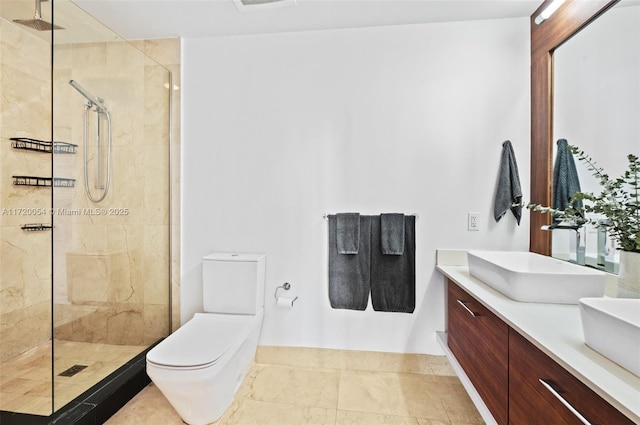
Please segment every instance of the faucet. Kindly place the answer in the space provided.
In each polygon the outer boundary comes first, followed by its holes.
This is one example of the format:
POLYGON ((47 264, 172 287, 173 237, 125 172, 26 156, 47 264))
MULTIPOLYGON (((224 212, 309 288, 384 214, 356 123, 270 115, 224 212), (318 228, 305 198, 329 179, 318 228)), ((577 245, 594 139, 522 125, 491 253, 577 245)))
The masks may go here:
POLYGON ((575 243, 570 245, 570 256, 569 261, 580 265, 585 265, 586 263, 585 255, 586 251, 586 232, 584 226, 576 224, 559 222, 554 222, 553 224, 541 226, 541 229, 550 231, 557 230, 571 230, 576 232, 575 243))
MULTIPOLYGON (((619 266, 619 252, 617 249, 615 240, 608 237, 607 229, 602 226, 598 226, 597 241, 597 260, 598 266, 602 266, 606 272, 617 274, 619 266)), ((609 220, 605 219, 601 219, 597 222, 600 224, 609 224, 609 220)))
MULTIPOLYGON (((597 265, 605 267, 605 260, 609 255, 609 250, 607 246, 607 232, 605 227, 599 226, 597 230, 597 265)), ((606 224, 609 220, 599 220, 599 224, 606 224)))

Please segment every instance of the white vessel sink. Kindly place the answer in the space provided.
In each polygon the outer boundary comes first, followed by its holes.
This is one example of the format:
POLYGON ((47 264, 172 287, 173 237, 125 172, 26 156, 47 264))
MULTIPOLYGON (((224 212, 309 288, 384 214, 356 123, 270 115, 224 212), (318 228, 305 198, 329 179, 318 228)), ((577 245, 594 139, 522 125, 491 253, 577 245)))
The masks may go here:
POLYGON ((604 272, 531 252, 491 251, 468 251, 468 265, 470 274, 513 300, 524 302, 529 302, 563 304, 578 304, 579 299, 585 297, 603 297, 605 288, 606 276, 604 272))
POLYGON ((579 301, 582 324, 586 344, 593 349, 636 375, 640 377, 640 299, 596 298, 584 298, 579 301))

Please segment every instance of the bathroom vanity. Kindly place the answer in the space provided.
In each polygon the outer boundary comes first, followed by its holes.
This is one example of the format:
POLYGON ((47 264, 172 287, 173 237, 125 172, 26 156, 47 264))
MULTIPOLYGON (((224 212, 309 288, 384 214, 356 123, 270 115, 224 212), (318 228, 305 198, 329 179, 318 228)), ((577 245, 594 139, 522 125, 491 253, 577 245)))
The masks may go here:
POLYGON ((585 345, 578 306, 565 304, 526 303, 513 301, 469 274, 464 251, 452 252, 439 251, 437 269, 446 276, 447 333, 438 334, 441 344, 487 423, 508 424, 629 424, 640 423, 640 378, 594 351, 585 345))

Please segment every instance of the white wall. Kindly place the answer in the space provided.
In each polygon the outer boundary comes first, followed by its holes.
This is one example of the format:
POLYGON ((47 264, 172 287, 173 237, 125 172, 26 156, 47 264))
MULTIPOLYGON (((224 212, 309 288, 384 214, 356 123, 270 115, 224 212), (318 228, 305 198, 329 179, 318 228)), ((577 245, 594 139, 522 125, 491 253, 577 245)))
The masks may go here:
POLYGON ((513 140, 526 200, 529 192, 529 19, 516 19, 221 38, 183 40, 183 203, 181 316, 183 323, 201 308, 201 256, 214 251, 266 252, 267 256, 265 315, 261 344, 407 352, 439 353, 434 331, 444 329, 444 280, 434 267, 436 248, 528 249, 528 212, 518 228, 511 213, 497 225, 491 215, 502 141, 513 140), (398 212, 417 213, 416 307, 415 314, 373 312, 370 305, 365 312, 330 309, 328 298, 326 239, 327 224, 322 214, 356 210, 362 213, 398 212), (273 298, 274 288, 288 281, 299 298, 292 310, 277 309, 273 298), (481 231, 466 231, 468 211, 480 212, 481 231))

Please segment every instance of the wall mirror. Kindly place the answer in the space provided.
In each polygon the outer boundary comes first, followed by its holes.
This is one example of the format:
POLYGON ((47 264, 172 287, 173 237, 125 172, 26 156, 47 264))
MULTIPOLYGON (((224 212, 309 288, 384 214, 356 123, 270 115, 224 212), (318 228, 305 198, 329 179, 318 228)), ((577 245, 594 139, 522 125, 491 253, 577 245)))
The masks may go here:
MULTIPOLYGON (((531 115, 531 202, 546 205, 552 205, 552 179, 555 141, 561 137, 589 153, 611 176, 618 176, 626 166, 626 154, 639 151, 637 108, 639 77, 637 59, 639 52, 638 28, 640 20, 637 0, 594 0, 586 1, 567 0, 553 15, 542 22, 536 23, 535 19, 552 1, 546 0, 531 17, 531 64, 532 68, 531 115), (628 111, 619 104, 620 100, 612 98, 616 92, 620 93, 620 87, 627 87, 623 92, 630 100, 635 86, 635 112, 628 111), (635 23, 629 23, 630 28, 635 25, 635 35, 613 34, 622 28, 619 23, 611 22, 621 18, 626 21, 635 16, 635 23), (628 83, 621 81, 627 70, 628 83), (635 70, 626 68, 635 61, 635 70), (635 48, 629 47, 635 41, 635 48)), ((548 255, 565 256, 575 242, 575 232, 564 230, 546 231, 541 229, 552 221, 549 215, 532 212, 530 223, 530 251, 548 255)), ((597 263, 597 245, 598 233, 593 229, 584 229, 583 238, 591 239, 593 246, 585 247, 585 262, 597 263)), ((581 163, 576 165, 585 169, 580 172, 582 190, 599 192, 596 181, 581 163)))
MULTIPOLYGON (((621 176, 628 164, 627 157, 629 153, 640 156, 640 0, 622 0, 553 51, 553 157, 557 155, 557 140, 563 138, 586 152, 611 177, 621 176)), ((607 238, 606 232, 588 225, 578 230, 553 230, 551 255, 557 258, 564 259, 616 273, 618 268, 618 252, 614 241, 607 238)), ((585 163, 578 162, 576 157, 576 164, 582 192, 600 193, 601 187, 585 163)))

